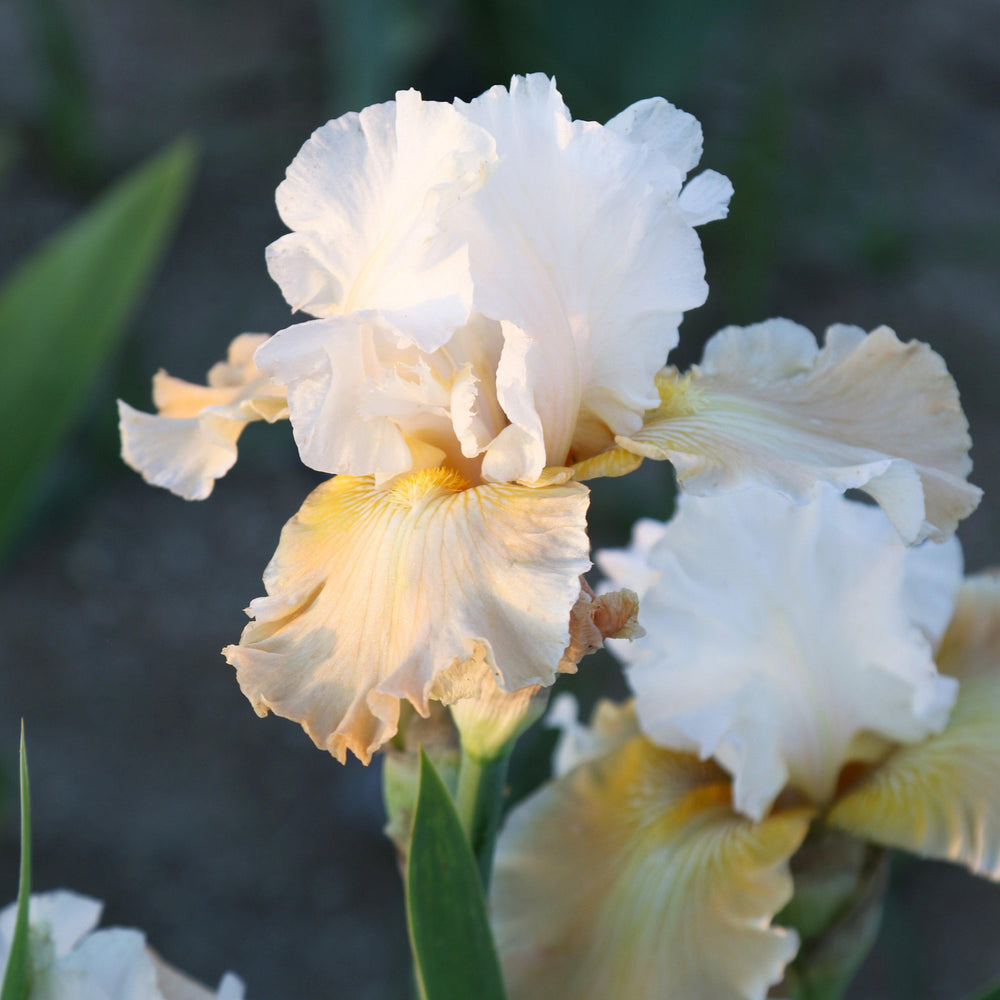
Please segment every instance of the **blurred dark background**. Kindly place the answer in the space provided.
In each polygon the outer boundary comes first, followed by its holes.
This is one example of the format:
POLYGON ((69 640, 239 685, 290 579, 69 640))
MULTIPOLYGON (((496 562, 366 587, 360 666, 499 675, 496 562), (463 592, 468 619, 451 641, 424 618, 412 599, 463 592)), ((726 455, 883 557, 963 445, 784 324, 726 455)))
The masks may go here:
MULTIPOLYGON (((229 967, 246 979, 250 1000, 351 996, 355 1000, 396 1000, 409 989, 401 892, 390 847, 382 841, 379 768, 335 764, 288 721, 255 718, 218 650, 237 638, 280 530, 318 478, 299 464, 285 426, 248 428, 237 467, 204 503, 187 503, 145 485, 117 459, 115 396, 149 410, 149 379, 158 367, 197 382, 241 331, 275 331, 290 323, 289 311, 265 271, 263 248, 283 232, 272 194, 298 148, 319 123, 413 85, 433 99, 469 98, 518 71, 554 73, 575 117, 604 120, 636 99, 661 94, 702 120, 706 138, 703 165, 728 173, 737 188, 730 218, 702 229, 711 296, 682 326, 681 364, 697 358, 704 339, 720 326, 785 314, 820 332, 831 322, 893 326, 902 338, 926 340, 944 355, 961 389, 975 443, 973 480, 988 491, 983 507, 961 529, 969 569, 1000 563, 1000 396, 997 392, 1000 301, 1000 7, 995 0, 849 0, 836 5, 708 0, 699 3, 496 0, 5 0, 0 7, 0 277, 81 211, 107 184, 184 133, 202 148, 196 183, 165 264, 39 486, 0 574, 0 904, 15 897, 17 845, 14 788, 18 719, 26 719, 34 802, 36 888, 69 887, 107 900, 105 922, 141 927, 166 958, 210 983, 229 967)), ((1000 974, 1000 889, 948 866, 906 861, 897 866, 882 937, 850 996, 859 998, 960 998, 1000 974)), ((649 462, 639 475, 594 483, 592 534, 596 545, 622 544, 634 517, 669 511, 669 470, 649 462)), ((591 658, 578 680, 587 698, 614 673, 607 660, 591 658)))

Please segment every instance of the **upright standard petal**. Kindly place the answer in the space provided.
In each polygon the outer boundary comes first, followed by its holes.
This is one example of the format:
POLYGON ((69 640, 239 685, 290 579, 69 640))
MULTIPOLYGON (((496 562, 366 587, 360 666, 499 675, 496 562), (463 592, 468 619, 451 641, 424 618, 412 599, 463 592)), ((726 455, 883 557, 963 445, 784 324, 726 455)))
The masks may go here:
POLYGON ((141 413, 119 400, 120 428, 123 460, 148 482, 165 488, 187 500, 208 498, 216 480, 225 474, 237 460, 237 441, 247 423, 261 418, 271 422, 288 416, 284 387, 273 383, 254 365, 253 354, 269 337, 263 334, 241 334, 231 342, 226 361, 217 363, 208 373, 206 386, 189 383, 160 372, 153 379, 153 398, 159 414, 141 413))
MULTIPOLYGON (((933 546, 917 555, 905 547, 879 510, 825 490, 814 504, 800 507, 771 491, 756 489, 705 499, 682 494, 677 513, 645 558, 650 570, 660 575, 642 597, 642 620, 648 634, 629 649, 614 650, 631 664, 628 674, 643 731, 657 743, 714 757, 733 775, 735 807, 756 819, 763 817, 781 791, 789 785, 819 805, 831 800, 844 764, 852 760, 868 760, 884 752, 885 742, 915 742, 944 727, 955 696, 955 680, 937 675, 928 635, 937 623, 940 604, 957 589, 961 566, 951 546, 933 546), (917 567, 923 586, 906 587, 911 564, 917 567), (928 571, 927 560, 940 562, 936 575, 928 571)), ((618 585, 628 583, 628 563, 623 563, 618 585)))
POLYGON ((858 327, 830 326, 822 351, 809 331, 787 320, 775 319, 745 328, 729 327, 719 332, 707 343, 702 364, 683 377, 672 367, 659 374, 660 406, 648 413, 641 431, 619 438, 618 444, 643 456, 672 461, 683 489, 704 496, 760 483, 800 503, 813 499, 825 482, 841 490, 860 488, 877 500, 907 543, 948 537, 978 503, 982 492, 965 480, 971 469, 967 425, 954 383, 941 358, 924 343, 901 343, 892 331, 882 326, 866 336, 858 327))
POLYGON ((572 120, 552 80, 539 74, 513 78, 509 89, 496 86, 469 104, 456 103, 463 115, 495 137, 499 164, 487 184, 448 215, 448 227, 468 242, 476 310, 504 324, 505 343, 497 375, 498 397, 514 428, 487 449, 483 472, 490 478, 535 480, 546 465, 562 465, 594 456, 611 445, 614 435, 638 431, 643 410, 655 404, 654 375, 675 342, 682 313, 703 303, 707 290, 700 242, 678 202, 685 171, 701 140, 690 141, 697 122, 663 102, 625 112, 607 126, 572 120))
POLYGON ((365 762, 396 732, 402 698, 426 715, 429 697, 448 702, 466 696, 486 663, 503 691, 552 682, 569 639, 570 612, 579 594, 579 577, 589 566, 585 519, 588 497, 586 488, 574 483, 535 489, 514 485, 471 486, 452 470, 436 469, 409 474, 379 488, 372 479, 340 476, 318 487, 283 531, 279 547, 263 577, 269 596, 255 600, 248 609, 253 619, 238 643, 224 651, 254 709, 263 716, 269 710, 300 722, 315 743, 343 761, 348 749, 365 762))
POLYGON ((930 857, 962 863, 978 874, 1000 880, 1000 578, 993 574, 971 577, 962 587, 953 619, 937 655, 940 671, 956 678, 960 684, 957 699, 946 729, 918 744, 901 747, 877 767, 870 770, 833 806, 827 822, 862 838, 930 857))
POLYGON ((375 309, 404 338, 429 351, 439 347, 468 317, 472 294, 465 241, 439 231, 439 214, 483 183, 494 157, 494 142, 486 132, 458 114, 451 105, 425 101, 413 90, 397 93, 396 100, 342 116, 318 129, 297 154, 276 194, 279 213, 292 232, 272 244, 267 251, 268 268, 291 306, 320 318, 375 309))
POLYGON ((554 997, 594 1000, 628 996, 631 1000, 762 1000, 798 949, 795 933, 771 925, 771 920, 793 894, 787 861, 805 837, 813 812, 802 808, 778 813, 761 823, 751 823, 731 810, 728 778, 716 764, 656 747, 639 736, 549 784, 514 810, 499 838, 491 902, 496 939, 511 1000, 547 1000, 554 997))

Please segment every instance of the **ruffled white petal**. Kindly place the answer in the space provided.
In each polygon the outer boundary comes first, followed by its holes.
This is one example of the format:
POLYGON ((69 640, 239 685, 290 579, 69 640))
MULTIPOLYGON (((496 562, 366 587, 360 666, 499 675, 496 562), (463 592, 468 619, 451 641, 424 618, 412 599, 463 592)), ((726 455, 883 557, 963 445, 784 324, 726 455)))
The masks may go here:
POLYGON ((449 700, 466 695, 486 663, 502 689, 510 691, 533 684, 551 685, 569 637, 570 612, 579 593, 579 575, 589 567, 585 521, 587 490, 575 483, 536 489, 512 485, 471 487, 454 472, 438 469, 411 474, 380 488, 370 479, 339 476, 316 489, 286 527, 264 578, 268 596, 254 600, 240 644, 224 650, 247 697, 261 715, 269 710, 300 722, 316 744, 343 760, 348 749, 365 761, 396 732, 401 698, 426 715, 428 699, 449 700))
POLYGON ((771 491, 754 489, 706 499, 682 495, 677 513, 645 559, 650 569, 661 574, 642 597, 642 619, 648 637, 615 652, 632 663, 628 675, 643 732, 660 744, 715 757, 734 777, 735 807, 755 819, 764 816, 779 793, 789 784, 818 804, 831 800, 843 765, 884 751, 882 740, 911 743, 943 728, 955 696, 955 681, 936 672, 927 635, 936 625, 941 594, 955 589, 960 568, 950 547, 931 546, 917 558, 920 575, 928 580, 927 562, 936 560, 937 596, 919 602, 905 584, 911 556, 879 510, 824 491, 814 503, 800 507, 771 491))
POLYGON ((735 191, 730 180, 716 171, 706 170, 686 184, 678 199, 678 206, 688 224, 692 226, 698 226, 724 218, 728 215, 730 201, 735 191))
MULTIPOLYGON (((51 892, 32 895, 29 902, 29 925, 37 929, 49 939, 57 957, 64 956, 89 932, 98 924, 104 905, 98 900, 67 890, 57 890, 51 892)), ((13 936, 16 919, 16 903, 11 903, 0 912, 0 957, 5 964, 13 936)))
POLYGON ((464 241, 440 232, 439 215, 484 182, 495 154, 492 137, 458 114, 450 105, 425 101, 413 90, 397 93, 395 102, 372 106, 327 123, 313 134, 293 161, 275 196, 281 217, 294 232, 273 243, 267 251, 268 267, 291 306, 319 317, 375 311, 404 338, 426 350, 435 350, 468 318, 472 293, 464 241))
POLYGON ((965 481, 971 467, 967 426, 955 385, 940 357, 924 344, 902 343, 884 326, 867 335, 853 327, 831 326, 821 351, 809 331, 789 321, 776 319, 745 328, 729 327, 708 342, 702 363, 683 378, 670 368, 659 375, 661 403, 638 433, 619 437, 619 444, 644 456, 671 460, 683 489, 703 496, 761 483, 801 503, 813 499, 824 482, 841 490, 860 487, 877 500, 907 542, 948 537, 978 503, 982 492, 965 481))
POLYGON ((962 549, 957 537, 953 536, 942 543, 925 543, 909 548, 906 555, 903 594, 904 607, 907 617, 922 630, 932 647, 936 649, 951 621, 962 582, 964 563, 962 549))
POLYGON ((715 764, 655 747, 642 738, 632 738, 607 755, 584 763, 515 808, 499 838, 491 899, 495 935, 510 1000, 547 1000, 554 997, 594 1000, 628 996, 632 1000, 762 1000, 798 948, 795 933, 771 925, 771 920, 793 894, 787 861, 806 835, 812 812, 802 809, 780 813, 756 825, 731 810, 728 778, 715 764))
POLYGON ((436 465, 446 458, 451 466, 476 477, 480 469, 475 459, 506 422, 493 391, 493 375, 501 349, 500 325, 475 315, 442 347, 431 353, 400 345, 392 329, 376 316, 364 320, 354 315, 305 322, 278 332, 256 352, 256 363, 275 380, 288 384, 288 405, 299 454, 307 465, 330 474, 374 475, 381 481, 410 470, 436 465))
POLYGON ((641 600, 652 586, 660 579, 661 571, 651 563, 650 554, 668 527, 665 523, 648 518, 640 518, 632 528, 629 548, 599 550, 595 555, 596 564, 610 580, 612 585, 626 586, 635 591, 641 600))
POLYGON ((145 936, 140 931, 122 928, 108 928, 89 934, 74 949, 43 977, 33 989, 32 996, 42 1000, 162 1000, 158 989, 156 968, 146 949, 145 936))
MULTIPOLYGON (((510 89, 495 87, 470 104, 456 103, 462 114, 495 137, 499 161, 490 181, 448 215, 447 226, 468 241, 476 310, 504 323, 505 343, 497 378, 497 397, 519 434, 505 432, 487 451, 483 474, 492 479, 536 479, 544 467, 591 457, 611 445, 613 435, 639 429, 643 409, 656 404, 652 378, 675 341, 682 313, 702 303, 707 292, 700 242, 677 203, 684 172, 669 165, 666 148, 686 145, 663 123, 682 115, 687 129, 694 120, 660 103, 633 110, 608 126, 572 120, 552 80, 539 74, 512 79, 510 89)), ((673 152, 674 159, 685 163, 691 154, 673 152)))
POLYGON ((176 379, 161 371, 153 379, 153 398, 159 414, 142 413, 122 401, 118 402, 123 459, 149 483, 163 487, 188 500, 205 499, 211 493, 215 480, 222 477, 237 460, 237 440, 248 422, 261 419, 272 422, 288 415, 284 386, 274 384, 254 365, 253 352, 269 338, 265 334, 241 334, 230 344, 227 361, 216 364, 209 372, 206 387, 176 379))
POLYGON ((962 863, 976 873, 1000 880, 1000 580, 993 574, 968 579, 961 591, 955 613, 937 656, 941 671, 958 679, 959 693, 946 729, 920 743, 899 748, 880 765, 870 770, 832 809, 827 822, 859 837, 933 858, 962 863))
POLYGON ((695 117, 678 109, 663 98, 656 97, 639 100, 605 123, 608 128, 638 144, 644 146, 662 155, 664 159, 675 171, 673 193, 678 194, 684 178, 700 161, 703 147, 703 136, 701 126, 695 117))

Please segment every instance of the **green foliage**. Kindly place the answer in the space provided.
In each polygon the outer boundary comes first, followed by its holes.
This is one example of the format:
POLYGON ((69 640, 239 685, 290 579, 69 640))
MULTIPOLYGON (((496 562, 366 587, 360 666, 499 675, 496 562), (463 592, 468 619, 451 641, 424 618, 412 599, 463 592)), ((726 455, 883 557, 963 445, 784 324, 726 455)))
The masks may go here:
POLYGON ((29 941, 29 905, 31 890, 31 848, 30 795, 24 734, 22 723, 20 750, 21 853, 16 918, 9 956, 0 993, 0 1000, 28 1000, 31 984, 31 967, 29 941))
POLYGON ((31 124, 48 167, 63 181, 73 187, 86 189, 92 186, 99 172, 94 114, 89 82, 75 32, 60 0, 22 0, 21 7, 43 89, 42 102, 37 121, 31 124))
POLYGON ((996 984, 985 992, 976 996, 974 1000, 1000 1000, 1000 984, 996 984))
POLYGON ((91 386, 124 331, 169 242, 189 188, 195 161, 195 148, 183 139, 120 181, 94 205, 16 269, 0 287, 0 341, 5 347, 0 371, 0 425, 6 429, 0 440, 0 479, 5 488, 0 497, 0 553, 27 506, 33 488, 47 462, 64 439, 91 386))
POLYGON ((406 904, 411 945, 422 1000, 504 1000, 505 996, 500 969, 486 913, 485 900, 477 866, 449 794, 427 756, 421 751, 420 782, 406 877, 406 904))

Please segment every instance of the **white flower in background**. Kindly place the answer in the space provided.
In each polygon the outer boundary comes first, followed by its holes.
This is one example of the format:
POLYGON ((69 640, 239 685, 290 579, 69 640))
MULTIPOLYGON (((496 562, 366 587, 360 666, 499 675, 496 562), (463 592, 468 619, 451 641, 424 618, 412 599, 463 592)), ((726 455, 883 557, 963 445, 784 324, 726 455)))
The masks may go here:
MULTIPOLYGON (((144 934, 137 930, 121 928, 95 929, 104 906, 97 900, 64 890, 31 896, 29 907, 31 974, 31 1000, 243 1000, 244 988, 239 979, 229 972, 224 976, 217 991, 212 991, 167 965, 146 944, 144 934)), ((6 969, 16 918, 16 904, 10 904, 0 914, 0 982, 6 969)))
MULTIPOLYGON (((622 650, 642 729, 657 744, 715 758, 734 778, 734 807, 755 819, 765 816, 779 793, 789 786, 817 805, 830 800, 845 763, 882 756, 888 744, 917 741, 943 728, 955 698, 956 682, 937 673, 932 652, 947 624, 961 578, 961 555, 957 540, 907 549, 879 509, 847 500, 826 488, 814 503, 799 507, 772 491, 753 489, 706 499, 681 494, 676 514, 643 558, 658 580, 644 591, 641 609, 647 637, 622 650)), ((617 585, 627 585, 628 571, 612 577, 617 585)), ((611 572, 615 565, 599 555, 599 565, 611 572)))
POLYGON ((511 1000, 567 995, 587 1000, 622 994, 640 1000, 763 1000, 799 949, 795 931, 772 924, 795 889, 788 864, 811 826, 965 865, 978 874, 1000 880, 1000 577, 988 574, 960 582, 961 558, 956 542, 906 549, 879 511, 826 492, 804 508, 759 488, 710 499, 681 496, 678 515, 659 530, 645 522, 631 551, 597 554, 615 583, 644 588, 640 613, 647 635, 622 651, 635 703, 599 705, 589 726, 580 726, 562 701, 552 707, 565 732, 555 756, 555 778, 514 810, 498 842, 491 904, 497 943, 511 1000))

